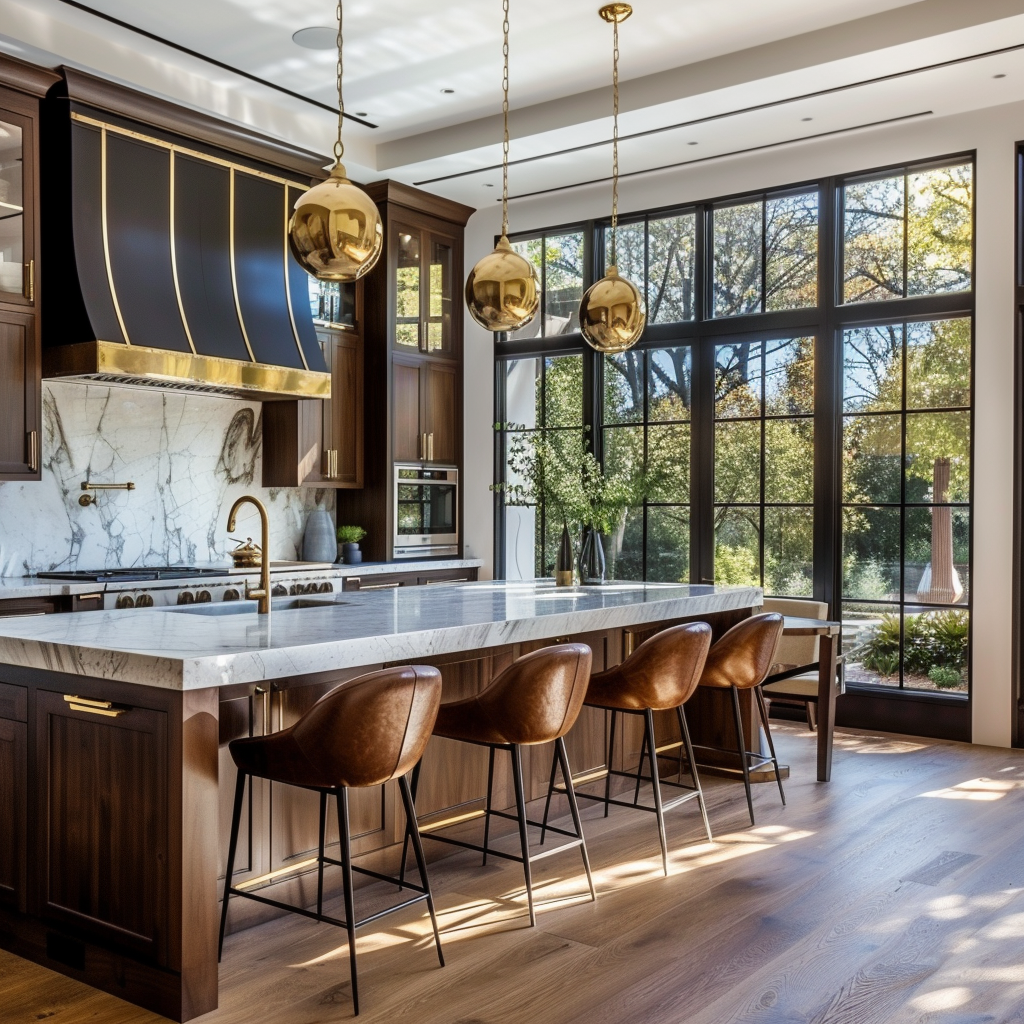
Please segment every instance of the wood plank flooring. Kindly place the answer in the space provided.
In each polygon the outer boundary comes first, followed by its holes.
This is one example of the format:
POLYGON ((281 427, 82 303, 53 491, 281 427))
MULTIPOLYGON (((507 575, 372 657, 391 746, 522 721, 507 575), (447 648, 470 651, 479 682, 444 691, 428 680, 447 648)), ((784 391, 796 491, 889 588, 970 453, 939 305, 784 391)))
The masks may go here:
MULTIPOLYGON (((793 767, 783 808, 774 784, 754 787, 758 826, 749 828, 741 786, 705 779, 715 843, 704 842, 696 806, 689 802, 668 815, 671 877, 663 878, 654 816, 614 808, 607 820, 597 805, 584 804, 584 821, 599 895, 591 904, 576 850, 535 865, 538 928, 529 929, 520 866, 495 860, 482 870, 476 855, 460 853, 432 865, 447 967, 438 968, 427 922, 412 908, 359 933, 361 1021, 420 1024, 762 1024, 1024 1024, 1024 752, 850 731, 837 732, 833 782, 816 784, 814 737, 802 727, 779 725, 774 730, 781 758, 793 767)), ((203 1024, 317 1024, 352 1019, 347 951, 341 931, 290 916, 228 937, 221 974, 221 1006, 203 1024)), ((0 951, 0 1023, 5 1024, 160 1024, 162 1019, 0 951)), ((360 916, 393 892, 376 885, 356 893, 360 916)))

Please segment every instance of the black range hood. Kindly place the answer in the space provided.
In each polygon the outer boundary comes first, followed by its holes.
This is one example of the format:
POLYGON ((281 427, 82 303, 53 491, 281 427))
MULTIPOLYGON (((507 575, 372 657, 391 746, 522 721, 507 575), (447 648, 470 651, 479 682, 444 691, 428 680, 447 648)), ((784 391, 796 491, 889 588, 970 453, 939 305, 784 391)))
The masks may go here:
POLYGON ((320 172, 324 159, 71 69, 62 69, 65 79, 45 101, 43 129, 42 227, 48 285, 43 295, 44 377, 262 398, 330 397, 330 376, 313 327, 307 276, 287 251, 287 224, 294 202, 320 172))

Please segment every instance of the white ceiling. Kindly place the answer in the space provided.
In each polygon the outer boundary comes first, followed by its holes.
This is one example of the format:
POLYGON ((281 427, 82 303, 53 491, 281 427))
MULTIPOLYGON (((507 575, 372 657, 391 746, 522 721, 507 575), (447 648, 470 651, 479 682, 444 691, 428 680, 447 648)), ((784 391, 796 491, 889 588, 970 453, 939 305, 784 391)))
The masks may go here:
MULTIPOLYGON (((622 135, 682 127, 622 143, 622 168, 627 172, 736 152, 902 117, 939 115, 1024 99, 1024 51, 968 60, 989 51, 1024 44, 1024 0, 773 0, 634 0, 635 15, 621 27, 622 135), (865 80, 901 74, 883 83, 865 80)), ((349 171, 364 178, 397 177, 478 207, 494 201, 500 155, 501 0, 350 0, 345 6, 346 107, 378 125, 346 127, 349 171)), ((595 0, 511 0, 512 159, 542 158, 511 168, 511 192, 520 194, 602 178, 609 171, 611 28, 597 17, 595 0)), ((0 48, 33 59, 70 63, 239 121, 326 153, 333 139, 331 114, 200 61, 56 0, 0 0, 0 48)), ((300 28, 333 23, 332 0, 83 0, 95 9, 321 102, 333 102, 334 54, 296 46, 290 36, 300 28)))

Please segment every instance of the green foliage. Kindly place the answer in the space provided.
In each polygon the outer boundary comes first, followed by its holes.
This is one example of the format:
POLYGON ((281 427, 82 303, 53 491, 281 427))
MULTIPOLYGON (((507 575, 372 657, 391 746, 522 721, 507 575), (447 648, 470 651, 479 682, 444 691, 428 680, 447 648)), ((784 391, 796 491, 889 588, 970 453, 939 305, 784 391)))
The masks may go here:
MULTIPOLYGON (((906 615, 903 628, 904 666, 906 672, 918 675, 927 675, 940 685, 931 674, 939 668, 956 676, 957 685, 966 666, 969 627, 968 614, 965 610, 951 609, 946 611, 906 615)), ((852 659, 860 661, 868 670, 886 676, 894 674, 899 665, 900 639, 900 617, 894 613, 886 613, 877 625, 862 634, 859 645, 851 654, 852 659)))
POLYGON ((366 535, 366 530, 359 526, 346 525, 337 527, 337 540, 341 543, 359 543, 366 535))
POLYGON ((873 560, 858 561, 853 554, 844 558, 843 579, 843 596, 850 599, 875 600, 888 598, 890 591, 889 583, 881 567, 873 560))
POLYGON ((756 586, 760 586, 760 576, 756 553, 748 548, 716 544, 715 555, 715 582, 722 584, 756 586))
POLYGON ((959 670, 945 666, 936 665, 929 670, 928 676, 938 689, 956 689, 961 685, 962 677, 959 670))

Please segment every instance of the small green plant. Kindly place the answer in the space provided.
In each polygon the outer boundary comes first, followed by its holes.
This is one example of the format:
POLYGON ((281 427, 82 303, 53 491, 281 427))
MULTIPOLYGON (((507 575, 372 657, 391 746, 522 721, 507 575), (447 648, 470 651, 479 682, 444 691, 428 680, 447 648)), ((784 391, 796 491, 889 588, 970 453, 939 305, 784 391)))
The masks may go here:
POLYGON ((352 543, 359 543, 366 535, 366 530, 359 526, 346 525, 337 527, 337 538, 338 542, 343 544, 352 543))
POLYGON ((928 676, 938 689, 954 689, 960 686, 961 682, 961 674, 959 670, 943 665, 935 665, 928 671, 928 676))

